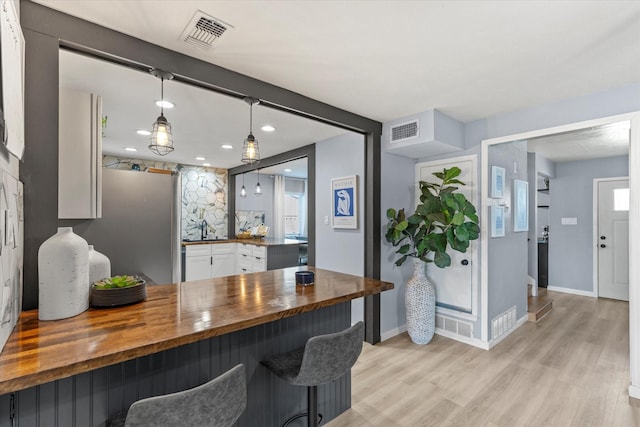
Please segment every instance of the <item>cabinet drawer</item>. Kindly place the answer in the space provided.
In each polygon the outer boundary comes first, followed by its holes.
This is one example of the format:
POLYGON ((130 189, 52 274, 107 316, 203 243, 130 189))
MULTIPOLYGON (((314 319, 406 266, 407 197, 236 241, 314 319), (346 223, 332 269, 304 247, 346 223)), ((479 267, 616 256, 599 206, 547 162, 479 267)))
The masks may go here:
POLYGON ((237 250, 238 253, 241 254, 252 255, 253 253, 253 248, 254 246, 249 244, 243 243, 238 243, 237 250))
POLYGON ((258 257, 254 257, 252 261, 252 268, 254 272, 257 272, 266 271, 267 269, 266 259, 264 258, 258 257))
POLYGON ((233 243, 224 243, 222 244, 211 244, 211 254, 213 255, 220 254, 224 254, 235 253, 235 244, 233 243))
POLYGON ((195 245, 190 245, 186 246, 186 256, 192 256, 211 255, 211 244, 197 244, 195 245))
POLYGON ((237 274, 242 274, 254 272, 252 267, 251 262, 244 261, 240 262, 240 260, 237 264, 237 274))
POLYGON ((253 256, 257 257, 266 258, 266 252, 267 254, 266 248, 267 250, 266 246, 253 246, 253 256))

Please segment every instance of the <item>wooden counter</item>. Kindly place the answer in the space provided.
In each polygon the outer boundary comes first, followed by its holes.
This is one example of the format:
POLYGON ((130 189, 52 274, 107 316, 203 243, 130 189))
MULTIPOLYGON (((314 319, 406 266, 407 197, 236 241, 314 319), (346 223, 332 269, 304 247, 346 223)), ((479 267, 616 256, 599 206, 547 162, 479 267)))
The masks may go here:
POLYGON ((394 288, 391 283, 313 268, 294 268, 198 281, 147 287, 147 301, 125 307, 106 309, 92 309, 72 318, 54 321, 38 321, 36 310, 22 312, 17 326, 0 356, 0 394, 12 392, 201 340, 245 329, 277 320, 341 303, 363 296, 379 293, 394 288), (315 287, 295 287, 294 272, 305 269, 316 271, 315 287))
POLYGON ((252 238, 238 239, 240 238, 232 239, 209 240, 191 241, 182 241, 182 246, 209 244, 238 243, 260 246, 292 245, 306 244, 308 241, 295 239, 279 238, 267 238, 256 239, 252 238))

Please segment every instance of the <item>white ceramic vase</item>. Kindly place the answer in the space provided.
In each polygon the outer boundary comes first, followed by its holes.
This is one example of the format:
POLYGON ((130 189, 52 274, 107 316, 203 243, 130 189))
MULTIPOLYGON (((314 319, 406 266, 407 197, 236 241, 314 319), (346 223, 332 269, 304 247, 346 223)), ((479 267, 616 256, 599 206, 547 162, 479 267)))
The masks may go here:
POLYGON ((39 320, 53 320, 66 318, 74 316, 88 309, 89 305, 89 252, 87 242, 79 236, 74 234, 71 227, 59 227, 57 233, 48 239, 40 246, 38 255, 39 295, 39 320))
POLYGON ((93 245, 89 245, 89 285, 99 280, 106 278, 111 277, 111 266, 109 258, 105 255, 95 250, 93 245))
POLYGON ((435 332, 435 287, 428 279, 425 274, 425 268, 426 264, 418 258, 412 258, 414 270, 412 276, 407 282, 405 286, 406 321, 408 334, 414 343, 419 344, 426 344, 430 342, 435 332))

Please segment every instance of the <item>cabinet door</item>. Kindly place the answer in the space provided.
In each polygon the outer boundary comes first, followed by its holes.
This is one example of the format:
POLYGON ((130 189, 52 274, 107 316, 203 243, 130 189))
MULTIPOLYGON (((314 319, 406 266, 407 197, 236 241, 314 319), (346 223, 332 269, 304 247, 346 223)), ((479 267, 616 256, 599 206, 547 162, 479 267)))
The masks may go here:
POLYGON ((212 277, 222 277, 236 274, 235 271, 235 261, 236 255, 233 253, 226 253, 224 254, 216 254, 212 255, 212 259, 213 263, 212 268, 212 277))
POLYGON ((185 257, 185 280, 188 281, 194 280, 207 279, 211 277, 211 273, 212 269, 211 263, 212 259, 210 255, 202 255, 200 256, 189 256, 185 257))
POLYGON ((101 198, 102 176, 102 105, 101 97, 87 92, 65 89, 60 91, 59 102, 59 120, 58 187, 59 191, 58 202, 58 217, 62 219, 90 219, 101 218, 102 214, 101 198))

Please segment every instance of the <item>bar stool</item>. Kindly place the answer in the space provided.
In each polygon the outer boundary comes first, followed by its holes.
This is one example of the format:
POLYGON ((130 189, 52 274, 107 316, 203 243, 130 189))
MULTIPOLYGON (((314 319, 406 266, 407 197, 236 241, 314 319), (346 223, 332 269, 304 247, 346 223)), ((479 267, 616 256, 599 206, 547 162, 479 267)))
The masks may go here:
POLYGON ((245 409, 247 401, 245 367, 241 363, 213 380, 194 388, 180 392, 142 399, 133 403, 126 414, 125 427, 182 426, 203 426, 230 427, 235 423, 245 409))
POLYGON ((342 332, 316 336, 309 339, 304 347, 262 361, 261 363, 269 369, 276 375, 291 384, 307 387, 308 412, 292 416, 284 423, 283 427, 288 425, 295 420, 307 415, 308 426, 318 426, 322 419, 322 415, 318 414, 317 395, 317 386, 333 381, 346 374, 355 363, 362 350, 364 335, 364 323, 360 321, 342 332))

